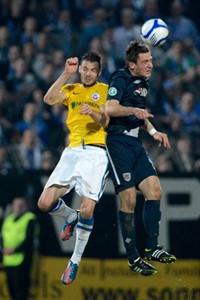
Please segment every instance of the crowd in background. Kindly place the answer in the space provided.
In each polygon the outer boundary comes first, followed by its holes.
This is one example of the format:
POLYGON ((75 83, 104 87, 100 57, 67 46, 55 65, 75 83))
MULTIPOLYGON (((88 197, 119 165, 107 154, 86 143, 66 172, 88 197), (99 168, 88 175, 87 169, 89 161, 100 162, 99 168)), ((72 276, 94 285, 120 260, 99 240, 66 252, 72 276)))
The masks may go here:
POLYGON ((192 0, 171 0, 167 1, 157 0, 73 0, 0 0, 0 175, 8 174, 14 171, 23 172, 23 170, 52 170, 57 162, 62 150, 68 143, 68 131, 65 122, 67 112, 65 106, 60 104, 50 107, 43 102, 43 96, 51 85, 63 71, 66 58, 73 56, 81 57, 88 50, 98 51, 103 59, 103 69, 100 80, 107 83, 112 72, 118 68, 124 66, 124 53, 129 40, 140 39, 140 27, 148 19, 155 17, 161 18, 168 24, 170 33, 167 42, 161 47, 152 48, 154 68, 150 81, 150 91, 148 95, 148 107, 155 117, 152 122, 158 130, 168 133, 172 146, 171 150, 164 150, 158 147, 152 137, 145 133, 141 135, 159 173, 177 172, 177 174, 186 173, 200 172, 200 21, 198 12, 192 0))

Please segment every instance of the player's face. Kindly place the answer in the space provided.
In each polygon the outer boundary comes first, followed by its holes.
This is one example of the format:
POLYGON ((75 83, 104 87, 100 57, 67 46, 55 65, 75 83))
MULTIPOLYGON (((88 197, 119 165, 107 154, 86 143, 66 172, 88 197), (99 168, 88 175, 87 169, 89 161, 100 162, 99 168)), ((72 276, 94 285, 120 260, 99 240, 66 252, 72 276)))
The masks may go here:
POLYGON ((133 75, 136 76, 148 78, 151 76, 151 72, 153 67, 152 61, 152 57, 150 52, 146 52, 148 53, 140 53, 139 55, 136 63, 131 62, 130 61, 129 66, 131 70, 133 75))
POLYGON ((81 79, 81 81, 84 86, 92 86, 97 80, 101 72, 100 71, 99 66, 97 62, 92 62, 84 60, 83 60, 80 66, 79 67, 79 71, 81 79))

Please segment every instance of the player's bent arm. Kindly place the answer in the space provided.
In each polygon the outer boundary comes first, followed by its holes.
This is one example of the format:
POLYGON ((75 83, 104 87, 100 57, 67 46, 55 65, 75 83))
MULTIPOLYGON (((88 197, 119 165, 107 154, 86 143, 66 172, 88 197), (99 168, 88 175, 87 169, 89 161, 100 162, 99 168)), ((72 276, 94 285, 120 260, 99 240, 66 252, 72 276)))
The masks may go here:
POLYGON ((109 122, 109 118, 105 113, 105 107, 104 105, 100 106, 100 112, 98 112, 92 109, 88 104, 84 104, 81 109, 80 113, 84 115, 89 115, 94 121, 96 123, 100 125, 105 128, 107 127, 109 122))
POLYGON ((105 111, 105 107, 103 104, 100 108, 100 112, 93 111, 92 117, 95 122, 105 128, 107 128, 108 124, 109 124, 109 120, 110 120, 109 116, 107 116, 105 111))
POLYGON ((122 117, 126 116, 135 115, 137 118, 142 119, 153 117, 153 115, 149 113, 148 112, 146 109, 142 109, 134 107, 127 107, 120 105, 118 100, 113 99, 106 102, 106 106, 105 111, 107 116, 108 115, 110 117, 122 117))
POLYGON ((65 72, 63 72, 60 76, 51 86, 48 90, 44 97, 44 102, 50 105, 53 105, 57 103, 62 103, 66 98, 66 94, 62 91, 61 90, 62 87, 70 77, 72 75, 65 72))

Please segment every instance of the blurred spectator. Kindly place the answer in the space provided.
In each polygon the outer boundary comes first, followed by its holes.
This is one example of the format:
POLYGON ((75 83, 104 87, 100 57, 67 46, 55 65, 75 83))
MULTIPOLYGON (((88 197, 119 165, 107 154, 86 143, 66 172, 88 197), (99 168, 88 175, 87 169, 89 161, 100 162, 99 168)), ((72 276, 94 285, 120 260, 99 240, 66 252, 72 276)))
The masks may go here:
POLYGON ((10 0, 2 0, 0 3, 0 26, 4 25, 6 24, 8 19, 9 19, 10 1, 10 0))
POLYGON ((179 116, 177 112, 180 99, 180 91, 179 87, 176 83, 171 80, 166 80, 163 82, 163 86, 161 94, 158 98, 156 103, 154 107, 153 105, 152 111, 153 113, 156 117, 156 122, 159 126, 165 130, 174 134, 175 134, 178 129, 179 131, 180 125, 182 125, 180 116, 179 116))
POLYGON ((52 151, 48 150, 47 150, 43 152, 42 155, 40 169, 44 171, 52 171, 55 167, 58 161, 58 159, 52 151))
POLYGON ((3 264, 5 268, 6 273, 8 290, 10 294, 12 300, 29 300, 29 290, 31 281, 30 281, 32 261, 34 253, 35 247, 35 243, 38 233, 36 215, 30 211, 27 201, 24 197, 17 197, 13 199, 12 205, 12 209, 11 213, 7 216, 5 218, 2 225, 1 236, 2 236, 3 248, 0 250, 3 254, 3 264))
POLYGON ((27 129, 23 132, 20 144, 16 146, 14 150, 15 152, 15 160, 18 160, 18 163, 20 163, 22 169, 27 170, 36 170, 40 168, 41 164, 42 154, 43 148, 36 133, 34 129, 27 129))
POLYGON ((8 144, 10 140, 10 137, 13 127, 12 123, 13 119, 13 108, 7 98, 7 94, 8 94, 4 84, 1 81, 0 84, 0 145, 4 145, 8 144))
POLYGON ((11 99, 13 100, 15 104, 17 104, 21 101, 21 104, 26 102, 30 96, 32 92, 36 87, 37 86, 37 82, 35 77, 33 73, 29 72, 28 71, 27 67, 28 67, 24 58, 17 58, 13 64, 13 72, 12 77, 7 80, 7 89, 9 90, 11 99))
POLYGON ((1 146, 0 144, 0 175, 7 175, 9 174, 14 170, 11 162, 9 161, 9 157, 8 153, 7 148, 6 146, 1 146))
POLYGON ((159 173, 172 173, 176 170, 175 167, 175 166, 172 160, 169 156, 168 153, 166 156, 163 152, 160 156, 158 156, 154 163, 157 171, 159 173))
POLYGON ((14 65, 17 60, 21 57, 22 57, 22 51, 20 46, 15 44, 9 47, 8 54, 8 68, 6 76, 6 82, 14 78, 15 74, 15 70, 14 65))
POLYGON ((76 7, 76 15, 74 12, 74 18, 75 24, 76 24, 80 25, 78 26, 79 30, 80 30, 86 26, 90 25, 93 21, 93 15, 94 11, 97 6, 97 1, 95 0, 79 0, 76 7))
POLYGON ((197 135, 199 134, 200 136, 200 116, 196 110, 197 104, 193 94, 190 92, 185 92, 181 95, 180 104, 177 110, 177 111, 182 121, 182 132, 184 132, 191 135, 191 137, 195 138, 195 134, 197 135))
POLYGON ((27 66, 27 70, 28 72, 32 72, 34 75, 33 63, 36 53, 34 45, 31 41, 29 41, 25 43, 24 44, 22 48, 22 54, 27 66))
POLYGON ((198 93, 197 89, 198 83, 200 79, 200 73, 198 69, 198 66, 200 66, 200 52, 198 48, 196 46, 193 39, 189 38, 182 40, 183 52, 183 64, 186 66, 190 73, 190 80, 188 80, 188 85, 186 81, 185 89, 189 90, 197 95, 198 93))
POLYGON ((98 7, 94 9, 93 13, 93 17, 90 23, 83 26, 82 25, 81 40, 82 52, 84 52, 88 51, 88 46, 92 39, 92 38, 101 36, 106 28, 107 27, 106 12, 105 8, 103 7, 98 7))
POLYGON ((66 57, 65 52, 63 50, 57 49, 52 55, 52 64, 54 71, 54 77, 56 77, 56 78, 60 76, 64 69, 63 66, 65 65, 66 57))
POLYGON ((51 106, 51 115, 48 121, 49 132, 50 131, 51 132, 48 143, 49 148, 53 148, 58 150, 56 151, 60 151, 64 146, 64 140, 67 129, 66 128, 65 120, 63 119, 65 115, 66 109, 63 105, 63 104, 58 103, 58 104, 51 106))
POLYGON ((37 40, 37 34, 38 36, 37 29, 37 19, 35 17, 29 16, 25 18, 23 25, 23 30, 20 36, 20 44, 22 47, 25 43, 30 42, 32 42, 32 44, 35 44, 37 40))
POLYGON ((174 148, 174 159, 175 163, 177 166, 177 170, 179 170, 179 172, 192 172, 194 169, 195 162, 193 152, 193 147, 192 142, 189 137, 190 136, 184 135, 182 135, 176 142, 176 144, 174 148))
POLYGON ((5 26, 1 26, 0 29, 0 80, 5 80, 6 78, 7 73, 8 69, 8 54, 10 43, 9 37, 10 37, 9 31, 7 27, 5 26))
POLYGON ((11 37, 11 43, 14 44, 18 44, 20 40, 21 35, 23 26, 23 24, 26 14, 25 5, 25 1, 23 0, 11 0, 10 3, 10 13, 5 25, 8 27, 11 37))
POLYGON ((41 73, 39 73, 40 69, 41 68, 37 69, 37 70, 39 78, 38 79, 38 84, 39 88, 40 88, 45 92, 46 92, 55 80, 54 70, 53 68, 53 64, 51 63, 45 63, 43 69, 42 68, 41 73))
POLYGON ((183 43, 179 41, 175 41, 174 43, 173 41, 172 47, 167 51, 166 55, 166 59, 163 66, 164 70, 165 77, 172 80, 181 86, 182 88, 187 89, 189 88, 195 78, 196 72, 195 66, 196 64, 195 60, 193 57, 185 55, 184 52, 183 43))
POLYGON ((36 104, 34 103, 29 103, 25 104, 23 112, 22 119, 15 123, 15 128, 21 133, 22 133, 27 129, 34 129, 38 135, 39 138, 42 145, 45 146, 47 145, 48 141, 48 128, 46 123, 42 116, 41 111, 37 111, 36 108, 36 104))
POLYGON ((36 8, 35 14, 37 17, 38 22, 38 26, 40 29, 40 30, 44 28, 46 26, 52 24, 56 24, 58 18, 59 10, 59 1, 55 0, 41 0, 43 1, 38 1, 36 8))
POLYGON ((135 13, 133 9, 126 7, 122 9, 120 19, 122 24, 118 26, 113 29, 113 36, 112 38, 115 50, 113 54, 116 63, 116 67, 119 68, 124 66, 124 53, 126 46, 131 40, 136 39, 140 39, 140 26, 135 23, 135 13))
POLYGON ((36 88, 33 92, 31 100, 32 104, 33 102, 35 106, 35 111, 39 113, 42 117, 44 121, 48 122, 51 117, 51 107, 45 103, 44 102, 43 100, 44 92, 42 89, 38 88, 36 88))
MULTIPOLYGON (((117 23, 115 27, 119 26, 121 23, 121 13, 124 8, 131 9, 129 10, 134 10, 136 13, 136 10, 138 6, 135 6, 135 0, 118 0, 117 2, 116 0, 115 7, 115 15, 116 21, 117 23)), ((145 5, 144 4, 144 0, 139 0, 140 4, 141 2, 141 6, 145 5)), ((138 0, 136 0, 137 2, 138 2, 138 0)))
POLYGON ((173 42, 177 40, 182 41, 183 39, 192 38, 195 42, 196 44, 198 37, 198 33, 199 35, 197 28, 195 24, 190 18, 185 16, 184 13, 184 6, 181 0, 175 0, 171 3, 170 8, 170 15, 166 18, 166 22, 168 25, 170 32, 168 40, 169 41, 173 42))
POLYGON ((48 56, 52 51, 53 46, 49 41, 49 37, 47 32, 41 31, 42 32, 38 32, 37 38, 35 42, 35 47, 37 54, 37 55, 44 54, 42 55, 46 55, 48 56))
POLYGON ((113 43, 114 43, 113 38, 113 28, 109 27, 107 27, 102 34, 101 38, 102 42, 102 46, 105 51, 114 59, 113 56, 113 54, 115 50, 113 43))
POLYGON ((56 23, 52 23, 44 28, 45 32, 47 32, 49 37, 50 43, 54 48, 62 50, 66 56, 78 55, 80 50, 80 46, 78 45, 80 40, 77 32, 75 27, 73 25, 72 21, 71 12, 68 10, 63 10, 59 12, 58 20, 56 23))
POLYGON ((149 19, 154 18, 162 18, 161 12, 159 10, 158 0, 144 0, 143 2, 143 6, 144 7, 140 8, 140 12, 138 20, 140 24, 142 24, 149 19))

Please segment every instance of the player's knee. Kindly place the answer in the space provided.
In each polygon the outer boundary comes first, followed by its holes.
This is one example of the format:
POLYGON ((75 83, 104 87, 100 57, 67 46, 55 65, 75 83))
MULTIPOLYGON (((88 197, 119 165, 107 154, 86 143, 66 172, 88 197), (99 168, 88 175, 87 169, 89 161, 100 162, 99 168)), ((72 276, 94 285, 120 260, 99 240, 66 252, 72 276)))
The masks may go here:
POLYGON ((81 205, 80 209, 80 213, 82 217, 86 219, 90 219, 93 215, 94 211, 93 207, 92 207, 88 205, 83 205, 85 204, 81 205))
POLYGON ((161 189, 160 185, 154 185, 154 186, 151 191, 151 195, 147 198, 150 199, 160 200, 162 197, 162 187, 161 189))
POLYGON ((49 200, 48 202, 46 197, 41 195, 39 199, 37 204, 39 209, 46 212, 47 211, 50 209, 49 200))
POLYGON ((136 195, 134 190, 130 189, 125 191, 121 193, 120 194, 120 210, 125 211, 133 212, 135 208, 136 202, 136 195))

